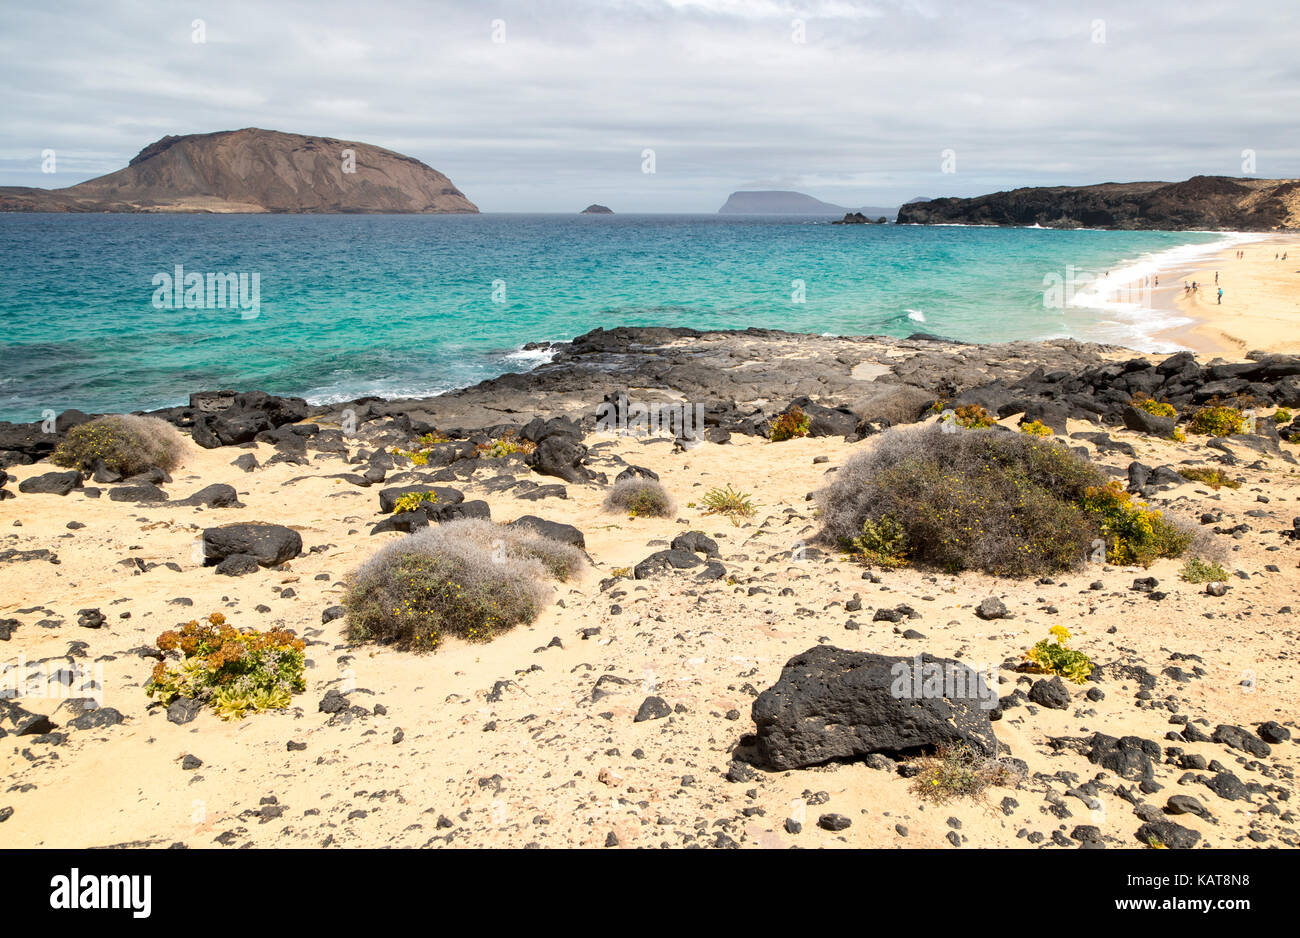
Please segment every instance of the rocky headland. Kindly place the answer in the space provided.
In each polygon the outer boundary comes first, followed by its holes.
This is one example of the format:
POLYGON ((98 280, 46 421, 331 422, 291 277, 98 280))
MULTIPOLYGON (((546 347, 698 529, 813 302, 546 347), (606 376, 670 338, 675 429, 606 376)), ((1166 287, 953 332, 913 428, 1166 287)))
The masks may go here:
POLYGON ((35 212, 390 213, 477 213, 477 208, 442 174, 418 160, 370 144, 252 128, 233 131, 164 137, 143 148, 124 169, 66 188, 49 190, 25 187, 0 187, 0 212, 35 212))
POLYGON ((939 198, 905 204, 898 210, 898 224, 952 224, 1143 230, 1206 230, 1267 231, 1290 230, 1300 227, 1300 180, 1197 176, 1182 182, 1109 183, 1074 187, 1029 187, 970 198, 939 198))

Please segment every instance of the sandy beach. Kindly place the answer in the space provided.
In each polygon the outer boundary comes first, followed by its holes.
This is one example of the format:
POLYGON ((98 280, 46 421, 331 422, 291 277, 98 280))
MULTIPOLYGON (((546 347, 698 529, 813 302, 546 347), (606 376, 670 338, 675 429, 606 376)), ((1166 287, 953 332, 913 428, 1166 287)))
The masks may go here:
MULTIPOLYGON (((560 588, 536 621, 481 644, 450 639, 432 655, 348 641, 345 620, 332 616, 348 572, 400 533, 367 533, 380 515, 377 489, 345 475, 349 452, 258 443, 188 449, 161 503, 24 492, 0 502, 0 621, 13 620, 3 648, 6 680, 31 679, 17 703, 54 723, 44 735, 8 735, 1 745, 0 846, 188 846, 899 847, 1141 845, 1143 822, 1214 847, 1299 844, 1288 800, 1299 763, 1292 741, 1266 747, 1248 730, 1250 753, 1224 744, 1232 728, 1295 722, 1294 613, 1298 543, 1287 535, 1300 495, 1293 445, 1234 438, 1218 448, 1070 419, 1061 434, 1118 479, 1135 460, 1147 466, 1207 465, 1229 453, 1238 490, 1179 480, 1151 493, 1163 510, 1221 532, 1232 587, 1219 597, 1181 579, 1175 559, 1143 568, 1104 564, 1036 580, 910 568, 871 571, 842 553, 812 548, 820 523, 808 495, 881 437, 816 436, 779 443, 744 434, 678 451, 670 438, 586 434, 586 467, 612 478, 630 465, 652 469, 679 504, 673 518, 634 518, 602 508, 605 484, 569 483, 542 497, 520 460, 462 459, 441 472, 503 523, 530 513, 581 529, 592 567, 560 588), (904 657, 924 652, 1000 669, 997 739, 1026 774, 971 798, 939 804, 917 797, 905 758, 844 761, 779 772, 744 762, 755 727, 750 708, 793 656, 823 645, 904 657), (144 695, 159 632, 219 610, 236 626, 288 627, 307 640, 307 686, 287 709, 224 723, 209 709, 182 723, 144 695), (303 553, 286 563, 233 577, 203 566, 194 545, 208 526, 269 520, 300 533, 303 553), (1038 678, 1006 667, 1061 623, 1106 676, 1068 689, 1060 708, 1024 700, 1038 678), (716 540, 726 577, 705 581, 684 570, 638 579, 627 571, 689 530, 716 540), (116 720, 80 729, 69 704, 40 680, 68 667, 91 675, 116 720), (1157 753, 1146 779, 1117 775, 1078 747, 1095 733, 1140 739, 1157 753), (728 484, 751 493, 758 513, 737 525, 702 510, 702 493, 728 484), (203 508, 178 501, 212 482, 235 485, 239 505, 203 508), (672 709, 663 719, 635 719, 651 695, 672 709), (1008 614, 991 620, 976 611, 993 596, 1008 614), (330 692, 345 695, 347 710, 326 710, 330 692), (87 608, 103 613, 99 626, 85 627, 87 608), (832 813, 850 826, 818 825, 832 813)), ((898 377, 933 370, 971 385, 1057 354, 1108 368, 1115 352, 1065 343, 1012 349, 855 342, 807 337, 746 337, 755 360, 746 362, 733 336, 666 342, 668 353, 684 355, 714 341, 731 361, 711 372, 750 375, 775 358, 811 375, 810 348, 826 348, 824 387, 843 381, 844 397, 899 391, 898 377)), ((51 470, 44 461, 8 467, 17 484, 51 470)), ((360 432, 391 433, 395 418, 378 415, 360 432)), ((436 477, 407 467, 382 485, 436 477)))
POLYGON ((1253 351, 1290 354, 1300 351, 1300 237, 1291 234, 1268 237, 1222 251, 1210 262, 1159 271, 1160 287, 1153 291, 1152 303, 1158 308, 1176 311, 1194 322, 1157 334, 1158 339, 1176 343, 1199 353, 1235 360, 1253 351), (1199 285, 1195 293, 1184 293, 1183 283, 1199 285), (1217 296, 1219 286, 1224 290, 1221 305, 1217 296))

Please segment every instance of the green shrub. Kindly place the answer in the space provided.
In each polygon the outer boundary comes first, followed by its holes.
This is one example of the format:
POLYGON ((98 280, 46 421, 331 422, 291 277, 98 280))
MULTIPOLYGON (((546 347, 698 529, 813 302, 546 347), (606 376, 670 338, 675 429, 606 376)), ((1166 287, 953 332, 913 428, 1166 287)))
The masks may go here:
POLYGON ((1190 419, 1188 427, 1192 432, 1220 437, 1244 432, 1247 425, 1247 417, 1237 408, 1225 405, 1207 405, 1197 410, 1190 419))
POLYGON ((739 525, 741 521, 753 517, 757 512, 749 494, 734 490, 729 483, 725 488, 714 488, 708 491, 703 498, 704 513, 721 515, 729 518, 734 524, 739 525))
POLYGON ((821 539, 851 551, 880 550, 896 564, 904 559, 954 572, 973 568, 997 575, 1028 576, 1076 567, 1090 554, 1095 540, 1105 539, 1111 562, 1146 563, 1158 556, 1176 556, 1190 545, 1192 534, 1153 511, 1130 503, 1128 494, 1109 484, 1104 474, 1056 440, 989 430, 949 433, 934 425, 897 428, 880 435, 873 449, 852 458, 817 496, 823 527, 821 539))
POLYGON ((1038 437, 1052 437, 1053 433, 1052 429, 1039 421, 1025 421, 1020 424, 1019 431, 1025 434, 1038 437))
POLYGON ((180 464, 185 445, 182 437, 172 425, 158 418, 132 415, 110 415, 99 417, 70 429, 51 457, 57 465, 91 472, 97 460, 102 460, 106 467, 124 476, 132 476, 156 467, 170 472, 180 464))
POLYGON ((279 629, 264 632, 248 629, 238 630, 227 624, 223 613, 211 613, 203 622, 191 621, 176 631, 167 631, 158 636, 157 647, 164 652, 177 652, 182 656, 179 662, 158 661, 145 688, 147 694, 167 705, 178 697, 194 698, 211 705, 224 720, 242 719, 247 713, 285 708, 291 703, 292 694, 305 690, 304 672, 305 668, 304 643, 291 630, 279 629))
POLYGON ((1214 582, 1225 582, 1228 576, 1227 572, 1219 563, 1207 561, 1194 557, 1187 560, 1180 573, 1181 579, 1187 582, 1196 584, 1214 582))
POLYGON ((1083 684, 1093 670, 1094 664, 1087 655, 1076 650, 1069 649, 1067 644, 1071 637, 1070 633, 1066 627, 1057 624, 1049 630, 1053 639, 1044 639, 1040 641, 1025 654, 1026 663, 1025 670, 1035 673, 1053 674, 1062 676, 1075 683, 1083 684))
POLYGON ((676 507, 673 500, 659 482, 648 478, 634 477, 617 482, 612 488, 605 500, 606 510, 620 510, 628 512, 631 517, 671 517, 675 515, 676 507))
POLYGON ((908 560, 954 572, 973 568, 1000 575, 1023 576, 1068 568, 1082 561, 1098 531, 1078 505, 1088 487, 1105 483, 1102 475, 1058 441, 992 430, 945 433, 940 425, 894 428, 878 436, 873 448, 850 459, 835 475, 831 485, 817 494, 825 541, 851 550, 870 522, 879 525, 888 519, 902 527, 908 560))
POLYGON ((1165 518, 1161 512, 1133 501, 1132 496, 1121 488, 1118 482, 1112 481, 1103 486, 1089 487, 1083 501, 1084 508, 1096 519, 1106 544, 1106 558, 1108 562, 1123 565, 1137 564, 1145 567, 1158 558, 1180 556, 1193 543, 1194 535, 1190 530, 1165 518))
POLYGON ((776 442, 807 436, 811 427, 811 418, 803 412, 801 408, 796 405, 791 407, 787 412, 778 416, 772 423, 769 433, 769 440, 776 442))
POLYGON ((514 626, 533 621, 552 593, 551 581, 566 581, 582 567, 585 558, 579 549, 524 529, 507 527, 476 519, 461 519, 420 530, 388 545, 347 577, 344 603, 350 640, 390 644, 413 651, 433 651, 447 634, 474 641, 485 641, 514 626))
POLYGON ((1241 483, 1224 473, 1221 469, 1210 467, 1185 466, 1178 469, 1178 473, 1188 480, 1200 482, 1207 485, 1216 490, 1224 486, 1234 489, 1240 488, 1241 483))

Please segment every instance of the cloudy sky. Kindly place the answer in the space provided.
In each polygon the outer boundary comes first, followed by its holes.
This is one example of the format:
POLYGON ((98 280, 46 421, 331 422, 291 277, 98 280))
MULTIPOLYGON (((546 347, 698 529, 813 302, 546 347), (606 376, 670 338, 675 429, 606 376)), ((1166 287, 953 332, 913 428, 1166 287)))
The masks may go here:
POLYGON ((148 143, 162 136, 254 126, 369 142, 417 157, 446 174, 484 211, 574 211, 596 201, 620 211, 715 211, 736 188, 793 188, 842 205, 894 204, 916 196, 971 195, 1015 186, 1181 178, 1200 173, 1242 175, 1242 150, 1254 150, 1257 176, 1300 176, 1300 5, 1293 1, 998 2, 922 0, 521 0, 294 2, 97 0, 4 5, 0 10, 0 185, 63 186, 118 169, 148 143), (57 176, 40 173, 41 151, 57 151, 57 176), (654 150, 654 173, 643 172, 644 150, 654 150))

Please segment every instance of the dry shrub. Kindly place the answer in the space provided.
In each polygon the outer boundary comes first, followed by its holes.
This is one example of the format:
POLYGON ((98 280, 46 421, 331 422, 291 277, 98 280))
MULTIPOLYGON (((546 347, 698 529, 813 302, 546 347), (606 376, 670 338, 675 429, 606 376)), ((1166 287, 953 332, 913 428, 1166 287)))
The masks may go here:
POLYGON ((631 477, 615 483, 604 503, 607 510, 624 510, 634 517, 673 517, 676 511, 675 502, 659 482, 644 477, 631 477))
POLYGON ((584 556, 578 549, 523 528, 510 528, 479 519, 462 519, 426 528, 386 546, 348 577, 345 598, 349 637, 355 641, 373 641, 419 651, 433 650, 448 633, 470 640, 487 640, 502 631, 533 620, 552 594, 551 581, 568 579, 584 565, 584 556))
POLYGON ((99 459, 106 467, 126 477, 157 468, 169 471, 179 466, 185 450, 184 439, 172 425, 159 418, 133 415, 106 415, 70 429, 51 457, 57 465, 91 471, 99 459))

